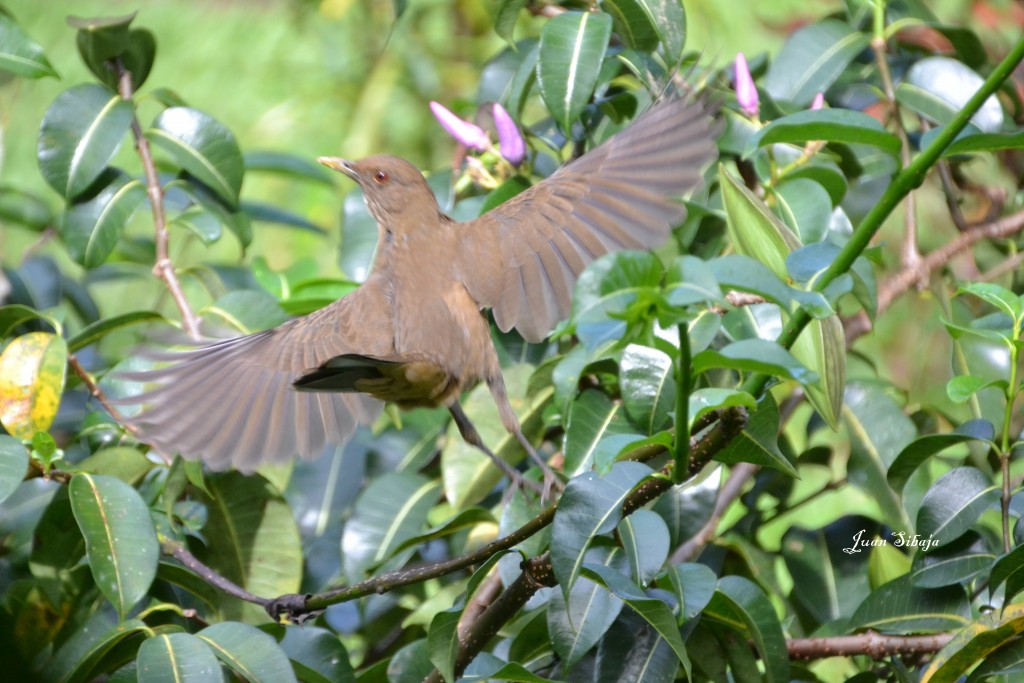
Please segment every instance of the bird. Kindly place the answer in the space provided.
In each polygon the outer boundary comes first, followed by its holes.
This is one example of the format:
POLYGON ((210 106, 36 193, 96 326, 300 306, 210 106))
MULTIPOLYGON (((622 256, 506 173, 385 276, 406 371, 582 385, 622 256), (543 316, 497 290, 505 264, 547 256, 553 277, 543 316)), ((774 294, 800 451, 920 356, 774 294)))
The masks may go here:
POLYGON ((405 409, 446 406, 464 438, 502 464, 486 447, 458 404, 460 394, 480 381, 487 383, 505 428, 535 455, 510 406, 485 310, 489 308, 500 331, 515 329, 526 341, 540 342, 570 311, 574 282, 588 263, 610 251, 651 248, 664 242, 687 215, 680 197, 702 185, 703 173, 716 156, 714 117, 703 99, 686 95, 662 98, 627 127, 517 195, 475 219, 459 222, 443 213, 422 173, 411 163, 394 156, 373 156, 357 161, 322 156, 317 161, 355 180, 378 227, 378 246, 371 273, 357 289, 324 308, 266 331, 156 355, 163 365, 127 376, 147 387, 125 401, 141 407, 128 421, 144 441, 162 452, 204 461, 213 470, 251 471, 264 464, 318 456, 328 444, 344 443, 358 425, 373 422, 387 401, 405 409))

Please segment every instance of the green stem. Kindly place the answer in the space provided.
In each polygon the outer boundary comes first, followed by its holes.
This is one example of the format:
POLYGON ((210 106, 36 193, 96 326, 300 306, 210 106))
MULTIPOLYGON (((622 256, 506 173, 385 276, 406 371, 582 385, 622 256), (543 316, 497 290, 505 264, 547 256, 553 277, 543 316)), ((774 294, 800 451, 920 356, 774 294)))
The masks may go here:
POLYGON ((688 334, 688 326, 685 322, 678 325, 680 355, 677 361, 676 403, 675 412, 676 419, 674 456, 673 481, 678 484, 683 482, 689 474, 690 438, 689 415, 689 400, 692 382, 691 375, 691 350, 688 334))
MULTIPOLYGON (((939 159, 942 153, 969 122, 971 117, 1012 72, 1024 57, 1024 39, 1020 39, 992 72, 979 89, 949 123, 936 136, 932 143, 919 154, 916 159, 894 177, 884 194, 855 230, 850 239, 827 270, 816 281, 814 289, 819 292, 825 289, 835 278, 848 271, 857 257, 861 255, 889 215, 910 192, 921 185, 928 171, 939 159)), ((790 348, 812 317, 801 307, 787 321, 777 341, 786 348, 790 348)), ((741 389, 756 396, 761 396, 770 379, 769 375, 757 373, 749 376, 741 389)))

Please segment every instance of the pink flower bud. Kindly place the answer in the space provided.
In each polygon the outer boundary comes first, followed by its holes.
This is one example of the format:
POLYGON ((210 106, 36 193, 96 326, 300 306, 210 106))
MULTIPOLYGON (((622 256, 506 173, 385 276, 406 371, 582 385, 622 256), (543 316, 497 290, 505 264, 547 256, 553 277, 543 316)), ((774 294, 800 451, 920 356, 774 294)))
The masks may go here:
POLYGON ((748 65, 743 53, 738 53, 735 62, 735 70, 734 85, 739 106, 742 112, 748 116, 755 117, 759 110, 759 96, 750 73, 748 65))
POLYGON ((824 96, 822 92, 818 92, 815 96, 810 106, 811 111, 823 109, 825 102, 824 96))
POLYGON ((462 119, 437 102, 431 101, 429 106, 432 112, 444 129, 461 144, 467 147, 479 150, 487 149, 488 139, 485 131, 478 126, 462 119))
POLYGON ((526 152, 525 143, 515 123, 508 112, 500 104, 494 103, 493 113, 501 154, 512 166, 519 166, 525 158, 526 152))

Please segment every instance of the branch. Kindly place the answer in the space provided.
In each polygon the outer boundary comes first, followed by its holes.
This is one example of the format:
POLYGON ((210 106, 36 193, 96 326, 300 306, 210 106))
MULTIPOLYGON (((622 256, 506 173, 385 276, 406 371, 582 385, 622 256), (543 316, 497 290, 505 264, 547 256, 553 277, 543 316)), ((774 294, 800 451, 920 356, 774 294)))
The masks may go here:
POLYGON ((720 490, 711 515, 708 520, 698 532, 675 550, 669 559, 670 564, 676 564, 689 561, 698 555, 703 548, 714 538, 721 519, 732 503, 742 495, 745 486, 760 470, 759 466, 749 463, 741 463, 733 467, 727 480, 720 490))
POLYGON ((203 563, 186 549, 184 545, 178 542, 164 540, 161 545, 163 552, 172 556, 205 581, 228 594, 239 599, 266 607, 271 601, 248 592, 236 584, 225 578, 203 563))
POLYGON ((897 635, 882 635, 872 630, 857 635, 787 640, 787 649, 791 658, 808 660, 840 656, 866 655, 875 660, 880 660, 890 656, 933 653, 939 651, 953 638, 953 634, 945 633, 926 635, 903 636, 897 635))
MULTIPOLYGON (((194 340, 200 340, 198 320, 183 293, 169 254, 169 236, 164 209, 164 198, 150 147, 138 119, 133 110, 131 128, 137 151, 143 166, 148 199, 152 210, 155 233, 156 262, 153 269, 154 275, 163 280, 180 312, 185 332, 194 340)), ((123 100, 132 102, 134 94, 131 75, 119 58, 115 62, 115 68, 118 75, 118 91, 123 100)))
POLYGON ((96 398, 102 406, 111 416, 115 420, 134 436, 138 439, 139 435, 138 427, 125 419, 109 401, 98 385, 80 363, 75 354, 69 354, 67 358, 67 362, 74 372, 81 380, 92 396, 96 398))

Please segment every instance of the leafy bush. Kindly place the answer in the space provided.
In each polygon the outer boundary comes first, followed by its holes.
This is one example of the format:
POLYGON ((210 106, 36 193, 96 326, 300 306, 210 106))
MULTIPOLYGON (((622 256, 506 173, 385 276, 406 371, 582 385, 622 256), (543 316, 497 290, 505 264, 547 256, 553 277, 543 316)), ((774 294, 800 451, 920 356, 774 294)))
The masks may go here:
MULTIPOLYGON (((1019 440, 1019 359, 1024 308, 1017 273, 1021 209, 1022 88, 1010 76, 1024 55, 1024 40, 1003 49, 964 26, 944 25, 916 0, 849 1, 842 12, 794 30, 779 53, 716 70, 686 51, 683 7, 672 0, 608 0, 595 9, 500 0, 492 27, 509 44, 481 71, 479 105, 499 101, 512 117, 449 170, 428 176, 442 204, 457 219, 471 218, 507 199, 634 119, 664 89, 702 92, 721 120, 720 159, 669 242, 654 253, 623 252, 600 258, 578 279, 571 317, 542 345, 494 331, 510 393, 525 430, 565 480, 549 498, 510 483, 461 438, 444 409, 391 413, 324 457, 243 476, 152 453, 113 400, 140 389, 118 375, 139 367, 138 341, 200 334, 199 321, 246 334, 312 311, 356 288, 371 264, 373 223, 356 190, 344 200, 342 280, 300 264, 277 272, 259 258, 234 264, 172 261, 171 242, 234 240, 244 248, 265 221, 323 232, 291 208, 241 200, 246 174, 275 173, 297 184, 331 182, 312 161, 278 153, 245 154, 216 114, 189 107, 187 83, 149 84, 160 30, 135 27, 132 17, 70 21, 93 82, 67 85, 39 123, 38 168, 61 205, 10 185, 0 186, 3 228, 56 237, 67 259, 27 255, 0 277, 0 514, 3 660, 11 680, 224 680, 224 670, 248 681, 590 680, 670 681, 1015 679, 1024 668, 1019 440), (878 325, 895 329, 886 344, 915 337, 930 313, 922 307, 891 309, 910 290, 928 285, 941 317, 951 365, 918 354, 928 370, 895 367, 883 348, 849 347, 878 325), (151 286, 155 275, 168 294, 154 310, 114 305, 97 293, 112 282, 128 291, 151 286), (891 377, 922 373, 924 384, 947 389, 911 404, 891 377), (517 121, 528 145, 525 166, 513 152, 517 121), (147 126, 138 113, 142 97, 162 108, 147 126), (110 165, 126 143, 137 151, 124 169, 110 165), (187 293, 204 289, 212 302, 197 312, 187 293), (526 12, 540 17, 523 37, 515 29, 526 12), (885 222, 898 249, 885 249, 877 238, 885 222), (149 216, 146 235, 125 228, 149 216)), ((42 49, 5 13, 0 15, 0 67, 19 79, 58 76, 42 49)), ((487 444, 534 483, 541 475, 502 426, 484 386, 462 400, 487 444)))

